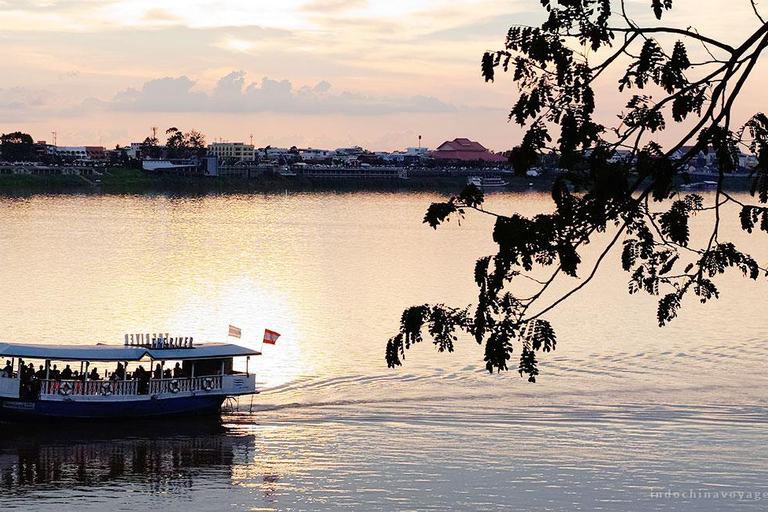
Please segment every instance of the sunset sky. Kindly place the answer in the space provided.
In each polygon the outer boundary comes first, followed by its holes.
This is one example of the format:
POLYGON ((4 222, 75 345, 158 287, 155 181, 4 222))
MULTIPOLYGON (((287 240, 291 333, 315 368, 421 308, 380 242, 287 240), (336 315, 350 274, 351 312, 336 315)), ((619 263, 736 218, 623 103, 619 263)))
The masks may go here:
MULTIPOLYGON (((520 136, 520 130, 507 122, 506 115, 515 97, 508 79, 485 85, 478 67, 484 50, 501 48, 509 25, 541 23, 544 13, 537 0, 281 0, 273 1, 251 0, 0 0, 0 132, 22 129, 37 139, 50 141, 55 130, 60 145, 99 144, 111 146, 143 140, 155 125, 162 131, 171 126, 204 131, 208 140, 248 141, 251 134, 256 145, 324 147, 359 145, 375 150, 394 150, 416 145, 419 133, 428 148, 459 136, 474 138, 494 150, 509 149, 520 136)), ((758 26, 747 0, 729 2, 729 16, 723 16, 721 0, 677 0, 675 10, 664 23, 684 27, 694 25, 703 32, 735 42, 758 26)), ((765 66, 737 108, 737 113, 764 109, 765 66)), ((650 21, 649 0, 630 2, 640 21, 650 21)), ((608 102, 602 114, 614 115, 619 101, 608 102)))

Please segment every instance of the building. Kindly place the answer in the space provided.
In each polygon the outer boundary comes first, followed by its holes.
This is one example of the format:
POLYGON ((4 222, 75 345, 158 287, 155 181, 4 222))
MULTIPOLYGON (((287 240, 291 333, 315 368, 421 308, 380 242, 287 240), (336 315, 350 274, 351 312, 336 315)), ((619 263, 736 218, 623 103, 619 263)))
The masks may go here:
POLYGON ((256 151, 253 145, 240 142, 215 142, 208 145, 208 155, 218 157, 219 162, 230 161, 246 161, 248 162, 256 160, 256 151))
POLYGON ((63 159, 70 161, 84 161, 88 160, 88 155, 87 151, 85 147, 75 147, 57 146, 55 150, 56 151, 56 155, 63 159))
POLYGON ((101 146, 85 146, 85 149, 88 161, 99 164, 105 164, 109 162, 109 157, 105 148, 101 146))
POLYGON ((404 168, 390 167, 373 167, 368 164, 363 164, 358 167, 344 167, 308 166, 304 165, 299 167, 295 167, 299 174, 306 177, 317 178, 373 178, 396 179, 407 179, 407 172, 404 168))
POLYGON ((321 149, 308 148, 299 150, 299 153, 303 161, 308 162, 321 162, 326 161, 332 159, 335 155, 335 151, 321 149))
POLYGON ((219 176, 218 158, 213 156, 205 156, 207 157, 184 159, 145 159, 142 163, 142 168, 147 171, 163 174, 185 175, 192 176, 219 176))
POLYGON ((301 158, 299 150, 295 147, 291 148, 284 148, 267 146, 267 147, 258 149, 257 153, 260 158, 264 160, 279 162, 292 162, 297 161, 301 158))
POLYGON ((472 141, 466 138, 457 138, 452 141, 446 141, 430 154, 432 158, 442 160, 473 161, 493 162, 498 163, 507 162, 507 158, 501 155, 493 153, 477 142, 472 141))

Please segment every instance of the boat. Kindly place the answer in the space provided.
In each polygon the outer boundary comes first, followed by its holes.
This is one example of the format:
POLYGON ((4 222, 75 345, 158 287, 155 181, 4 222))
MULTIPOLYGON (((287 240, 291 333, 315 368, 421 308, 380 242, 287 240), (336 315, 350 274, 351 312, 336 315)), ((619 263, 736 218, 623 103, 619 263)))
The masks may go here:
POLYGON ((254 374, 249 371, 250 357, 261 355, 259 351, 228 343, 195 344, 192 337, 171 337, 167 334, 141 334, 125 334, 125 345, 48 345, 0 343, 0 358, 7 360, 4 368, 0 368, 0 421, 8 422, 85 421, 178 418, 218 415, 225 398, 256 393, 254 374), (245 357, 245 372, 234 371, 234 359, 245 357), (118 365, 112 373, 97 371, 99 365, 118 365), (149 371, 144 369, 144 363, 149 365, 149 371))
POLYGON ((494 188, 503 188, 508 186, 508 182, 499 177, 492 177, 472 176, 467 177, 467 185, 474 185, 481 189, 494 188))
POLYGON ((694 182, 680 185, 680 190, 691 191, 699 191, 716 190, 718 185, 718 181, 706 180, 704 181, 694 182))

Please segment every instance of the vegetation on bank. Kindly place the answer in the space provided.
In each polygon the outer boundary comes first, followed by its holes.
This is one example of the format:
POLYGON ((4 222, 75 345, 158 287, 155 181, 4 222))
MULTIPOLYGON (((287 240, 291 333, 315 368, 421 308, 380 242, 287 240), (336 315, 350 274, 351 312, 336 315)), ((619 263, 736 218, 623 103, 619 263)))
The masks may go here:
MULTIPOLYGON (((133 194, 156 193, 180 194, 235 193, 269 193, 327 191, 351 192, 358 191, 432 191, 450 193, 465 186, 466 178, 462 176, 438 177, 414 177, 407 179, 367 178, 363 179, 343 178, 310 178, 298 176, 262 175, 248 179, 236 177, 211 177, 160 175, 130 168, 112 168, 100 176, 24 175, 0 175, 0 195, 22 195, 68 193, 109 194, 133 194)), ((544 190, 551 186, 551 180, 544 178, 515 178, 510 184, 509 190, 526 190, 532 187, 544 190)))
MULTIPOLYGON (((248 179, 233 177, 208 177, 161 175, 150 173, 139 169, 123 168, 112 168, 100 176, 46 175, 0 175, 0 195, 11 196, 22 196, 40 194, 159 194, 182 195, 260 193, 309 192, 404 191, 431 191, 451 194, 466 184, 465 176, 445 176, 411 177, 407 179, 367 178, 362 179, 346 178, 310 178, 298 176, 262 175, 248 179)), ((542 175, 537 177, 519 176, 505 178, 510 184, 503 191, 550 191, 555 180, 555 176, 542 175)), ((742 177, 726 177, 723 184, 726 189, 736 191, 749 189, 749 180, 742 177)))

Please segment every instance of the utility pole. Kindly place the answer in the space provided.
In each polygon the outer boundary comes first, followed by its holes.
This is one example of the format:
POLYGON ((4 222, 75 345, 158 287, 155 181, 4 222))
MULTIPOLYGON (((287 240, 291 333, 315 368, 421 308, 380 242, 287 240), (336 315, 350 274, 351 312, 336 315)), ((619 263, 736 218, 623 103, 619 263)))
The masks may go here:
POLYGON ((55 148, 57 145, 57 133, 56 131, 52 131, 53 145, 55 148))
POLYGON ((420 151, 421 148, 421 144, 422 136, 420 135, 418 135, 418 145, 420 151))

